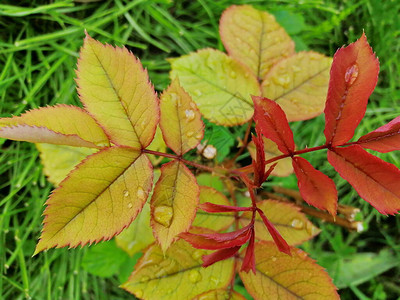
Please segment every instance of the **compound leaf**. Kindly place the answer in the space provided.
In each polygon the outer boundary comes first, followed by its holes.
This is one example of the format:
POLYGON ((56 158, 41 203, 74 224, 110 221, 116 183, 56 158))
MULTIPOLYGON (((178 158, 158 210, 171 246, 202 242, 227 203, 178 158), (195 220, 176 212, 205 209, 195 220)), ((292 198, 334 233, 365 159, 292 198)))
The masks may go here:
POLYGON ((170 75, 171 79, 178 77, 182 86, 193 98, 203 116, 212 122, 217 124, 230 126, 242 124, 250 119, 253 113, 253 104, 249 95, 260 95, 260 89, 257 80, 248 69, 224 53, 213 49, 204 49, 181 57, 171 61, 172 70, 170 75))
MULTIPOLYGON (((279 232, 289 245, 298 245, 312 238, 320 232, 320 230, 312 224, 304 214, 300 212, 300 208, 293 205, 293 204, 270 200, 265 200, 256 204, 263 211, 266 216, 279 232)), ((263 241, 272 241, 272 238, 258 213, 255 220, 255 225, 256 239, 263 241)), ((251 212, 245 212, 240 219, 241 224, 247 224, 251 218, 251 212)))
POLYGON ((61 145, 48 144, 42 143, 38 143, 36 146, 40 153, 41 162, 43 166, 43 170, 49 181, 57 187, 60 183, 76 165, 89 155, 93 154, 97 150, 92 148, 76 147, 61 145))
POLYGON ((393 151, 400 150, 400 116, 399 116, 388 123, 369 133, 361 137, 357 142, 361 147, 365 148, 370 149, 384 153, 393 151))
POLYGON ((278 149, 284 154, 288 154, 293 152, 295 148, 293 137, 293 133, 290 128, 284 112, 277 103, 269 99, 261 97, 253 96, 253 98, 255 109, 253 117, 260 132, 266 137, 270 139, 277 144, 278 149))
POLYGON ((294 43, 285 31, 276 21, 274 16, 263 11, 260 11, 248 5, 238 6, 233 5, 223 12, 220 21, 220 35, 223 43, 229 55, 248 66, 257 78, 262 79, 271 67, 281 59, 294 53, 294 43))
POLYGON ((147 157, 138 151, 124 147, 111 147, 102 150, 90 156, 77 166, 52 194, 46 203, 44 225, 40 240, 35 250, 35 254, 43 250, 53 247, 76 246, 110 239, 133 221, 142 208, 146 200, 152 186, 153 173, 151 164, 147 157))
MULTIPOLYGON (((271 175, 282 177, 285 177, 293 173, 293 168, 290 156, 289 158, 280 159, 279 161, 266 165, 266 171, 274 164, 276 164, 275 168, 272 170, 271 175)), ((272 140, 262 137, 264 145, 265 159, 268 160, 275 157, 283 154, 278 148, 276 144, 272 140)), ((247 148, 252 158, 255 159, 256 155, 256 151, 254 143, 250 141, 247 148)))
POLYGON ((278 251, 272 242, 260 242, 255 245, 256 274, 249 272, 240 272, 239 274, 248 292, 256 299, 303 299, 307 300, 318 299, 339 299, 336 289, 327 273, 311 259, 307 257, 306 253, 299 249, 291 248, 291 256, 278 251))
POLYGON ((164 254, 162 249, 158 246, 154 245, 148 249, 135 267, 135 270, 127 282, 122 285, 123 288, 137 297, 143 299, 153 300, 172 299, 191 299, 196 296, 212 290, 225 288, 230 282, 234 273, 234 260, 233 258, 218 262, 207 268, 202 268, 202 256, 210 252, 193 248, 187 243, 180 239, 168 249, 164 254))
POLYGON ((338 195, 335 184, 328 176, 317 170, 306 160, 300 157, 293 157, 293 167, 297 178, 299 190, 302 197, 307 203, 322 210, 327 210, 331 215, 336 216, 338 195))
POLYGON ((396 214, 400 209, 400 170, 393 165, 384 161, 362 149, 358 144, 343 148, 334 148, 328 151, 328 160, 338 173, 353 186, 361 197, 372 205, 382 214, 396 214))
MULTIPOLYGON (((210 213, 199 209, 197 212, 196 217, 192 225, 195 226, 207 228, 216 231, 220 231, 228 228, 234 222, 235 218, 233 213, 210 213)), ((221 193, 214 189, 210 187, 200 186, 200 198, 199 202, 200 204, 208 202, 215 204, 222 205, 230 205, 229 200, 221 193)))
POLYGON ((175 160, 161 166, 161 175, 155 186, 151 202, 151 224, 154 235, 164 252, 177 239, 179 233, 187 231, 190 227, 196 215, 197 205, 199 201, 199 187, 194 176, 186 166, 177 160, 175 160))
POLYGON ((262 86, 262 95, 277 102, 281 107, 285 113, 289 122, 310 119, 322 113, 324 109, 329 80, 329 69, 331 65, 332 59, 323 55, 311 51, 309 52, 300 52, 278 62, 266 75, 263 79, 262 86))
POLYGON ((148 75, 140 63, 131 52, 124 48, 113 47, 109 45, 104 45, 87 35, 83 45, 78 63, 77 80, 80 98, 88 112, 99 122, 114 144, 130 146, 137 148, 147 147, 153 139, 159 118, 159 103, 153 87, 148 80, 148 75))
POLYGON ((181 155, 196 147, 204 136, 204 125, 201 119, 201 115, 196 105, 191 98, 180 85, 178 80, 176 78, 167 89, 160 97, 160 127, 162 131, 165 142, 176 154, 181 155))
POLYGON ((326 124, 324 132, 327 144, 336 145, 340 145, 345 143, 353 137, 355 129, 365 114, 368 99, 374 89, 377 82, 379 70, 379 62, 368 43, 364 32, 360 39, 346 47, 341 48, 335 53, 330 74, 330 79, 325 111, 325 120, 326 124))
POLYGON ((108 139, 103 130, 89 114, 84 110, 78 107, 63 104, 54 106, 30 110, 20 116, 0 119, 0 137, 21 141, 49 143, 64 145, 99 148, 110 145, 108 139))

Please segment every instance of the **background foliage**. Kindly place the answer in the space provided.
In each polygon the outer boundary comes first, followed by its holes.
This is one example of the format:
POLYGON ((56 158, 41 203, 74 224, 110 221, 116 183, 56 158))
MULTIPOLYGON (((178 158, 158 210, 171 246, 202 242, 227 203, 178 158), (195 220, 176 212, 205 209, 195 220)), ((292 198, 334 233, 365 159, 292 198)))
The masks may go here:
MULTIPOLYGON (((218 32, 218 22, 221 12, 231 4, 251 4, 260 9, 272 12, 296 42, 297 50, 311 49, 332 57, 338 47, 356 40, 364 30, 381 63, 381 71, 378 85, 370 100, 366 116, 356 138, 382 125, 400 114, 400 18, 400 3, 395 0, 334 1, 330 0, 264 1, 216 1, 206 0, 186 1, 114 0, 93 2, 22 0, 18 1, 6 0, 0 3, 0 117, 18 114, 28 109, 58 103, 78 104, 74 80, 77 55, 83 41, 85 28, 95 39, 112 44, 125 45, 140 58, 157 90, 161 92, 169 83, 169 64, 165 58, 176 57, 201 48, 212 47, 223 51, 218 32)), ((42 173, 37 151, 32 144, 1 140, 0 159, 0 294, 3 299, 127 299, 132 297, 117 286, 126 279, 137 258, 122 254, 113 243, 81 250, 52 250, 31 258, 39 234, 43 204, 52 188, 42 173), (116 269, 105 268, 109 273, 96 269, 93 273, 111 276, 103 279, 87 272, 90 267, 93 271, 103 254, 112 251, 121 260, 105 262, 116 269)), ((364 201, 360 201, 356 193, 338 176, 334 177, 338 183, 340 203, 362 208, 358 217, 364 221, 365 232, 359 234, 334 226, 321 223, 322 234, 302 247, 330 271, 343 299, 398 299, 400 295, 400 217, 382 217, 364 201)), ((325 141, 321 133, 325 119, 321 116, 314 120, 292 123, 298 147, 319 145, 325 141)), ((228 142, 214 145, 220 150, 218 160, 222 160, 221 153, 228 155, 230 146, 234 144, 237 136, 244 133, 239 128, 223 129, 210 124, 208 128, 228 142)), ((316 153, 307 158, 324 173, 333 176, 332 169, 325 165, 324 153, 316 153)), ((297 187, 294 176, 275 180, 289 189, 297 187)), ((400 166, 400 154, 393 153, 385 155, 385 160, 400 166)))

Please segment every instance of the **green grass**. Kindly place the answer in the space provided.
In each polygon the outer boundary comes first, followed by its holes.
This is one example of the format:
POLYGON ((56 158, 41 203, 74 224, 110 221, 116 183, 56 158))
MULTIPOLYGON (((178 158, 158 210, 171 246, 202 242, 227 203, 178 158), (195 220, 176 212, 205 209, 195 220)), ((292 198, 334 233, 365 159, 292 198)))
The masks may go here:
MULTIPOLYGON (((122 0, 81 3, 70 0, 58 1, 19 0, 0 1, 0 114, 5 117, 41 106, 63 103, 79 105, 74 82, 76 62, 86 29, 94 38, 107 43, 126 46, 138 56, 149 71, 150 77, 158 92, 167 87, 169 66, 165 59, 207 47, 223 49, 218 32, 218 22, 221 12, 231 4, 247 3, 269 11, 285 10, 303 18, 305 23, 301 31, 293 34, 299 49, 307 48, 332 56, 337 48, 356 40, 364 29, 382 64, 378 86, 371 98, 365 118, 355 135, 360 136, 390 120, 400 114, 400 42, 400 3, 394 0, 334 1, 330 0, 268 1, 230 1, 224 0, 170 1, 122 0)), ((52 188, 43 175, 35 147, 29 144, 1 140, 0 161, 0 299, 130 299, 130 295, 118 288, 119 280, 115 277, 104 279, 89 274, 80 267, 85 250, 53 250, 31 257, 37 239, 40 235, 43 205, 52 188)), ((365 202, 341 179, 332 172, 322 152, 309 156, 312 163, 327 174, 334 176, 340 191, 340 202, 362 208, 362 219, 369 230, 361 234, 351 233, 335 226, 320 224, 324 233, 304 246, 314 258, 321 259, 331 252, 337 260, 355 252, 377 252, 382 249, 390 249, 399 262, 400 256, 399 217, 382 217, 365 202)), ((380 274, 362 284, 341 290, 342 299, 397 299, 400 295, 400 267, 380 274)), ((319 145, 325 142, 322 133, 324 123, 322 115, 314 120, 293 124, 298 147, 319 145)), ((399 153, 380 155, 400 167, 399 153)))

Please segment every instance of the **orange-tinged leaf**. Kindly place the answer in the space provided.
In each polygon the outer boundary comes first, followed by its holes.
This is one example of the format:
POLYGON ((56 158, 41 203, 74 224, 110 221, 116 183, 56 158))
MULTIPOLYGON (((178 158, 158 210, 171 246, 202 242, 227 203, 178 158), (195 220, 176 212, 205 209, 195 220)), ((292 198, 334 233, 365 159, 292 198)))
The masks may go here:
POLYGON ((233 5, 223 12, 220 21, 220 34, 222 41, 230 56, 248 66, 256 77, 262 79, 268 71, 275 63, 293 53, 295 47, 294 43, 285 31, 276 21, 274 16, 266 12, 258 10, 249 5, 235 6, 233 5))
POLYGON ((283 111, 277 103, 267 98, 252 96, 254 102, 255 108, 253 119, 255 120, 256 124, 256 128, 266 137, 270 139, 277 144, 278 149, 285 154, 288 154, 293 152, 295 148, 293 137, 293 133, 290 128, 286 117, 283 111))
POLYGON ((331 215, 335 216, 337 211, 337 203, 338 197, 335 184, 328 176, 317 170, 306 160, 300 157, 293 157, 293 165, 296 176, 298 180, 298 185, 301 196, 308 204, 323 210, 327 210, 331 215))
POLYGON ((77 166, 52 194, 46 204, 44 225, 40 240, 35 250, 35 254, 48 248, 69 246, 74 247, 104 240, 108 240, 130 224, 141 210, 152 186, 153 173, 151 164, 146 155, 127 147, 113 147, 104 149, 90 156, 77 166))
MULTIPOLYGON (((197 212, 196 217, 192 225, 211 229, 215 231, 220 231, 226 229, 233 224, 234 220, 234 213, 209 213, 199 209, 197 212)), ((221 193, 210 187, 200 186, 200 204, 208 202, 215 204, 224 205, 230 205, 229 200, 221 193)))
POLYGON ((353 186, 361 197, 372 205, 382 214, 396 214, 400 209, 400 170, 393 165, 384 161, 362 149, 358 144, 343 148, 333 148, 328 151, 328 160, 338 173, 353 186))
POLYGON ((262 95, 277 102, 285 112, 289 122, 310 119, 322 113, 324 109, 329 80, 329 70, 331 65, 332 59, 323 55, 313 52, 300 52, 281 61, 274 66, 263 79, 262 86, 262 95))
POLYGON ((400 116, 399 116, 388 123, 369 133, 361 137, 357 142, 361 147, 385 153, 397 150, 400 150, 400 116))
MULTIPOLYGON (((161 130, 159 126, 157 126, 156 132, 154 136, 154 138, 151 143, 146 149, 155 151, 160 152, 166 153, 167 149, 167 147, 163 139, 161 130)), ((153 165, 157 165, 162 161, 163 157, 159 156, 151 155, 149 157, 153 165)))
POLYGON ((171 79, 178 77, 181 85, 191 96, 196 103, 203 116, 212 122, 217 124, 230 126, 242 124, 249 120, 252 116, 253 112, 253 105, 250 95, 260 95, 260 88, 257 80, 248 69, 224 53, 213 49, 204 49, 181 57, 171 61, 172 70, 170 74, 171 79))
POLYGON ((81 50, 77 73, 77 81, 80 98, 88 112, 99 122, 114 144, 131 146, 137 148, 144 148, 148 146, 153 138, 159 118, 159 103, 153 87, 149 82, 147 73, 132 53, 125 48, 115 48, 109 45, 104 45, 87 35, 81 50))
POLYGON ((243 272, 239 273, 246 289, 255 299, 297 299, 312 300, 316 299, 321 300, 325 299, 330 300, 339 298, 331 279, 322 267, 316 264, 312 259, 308 258, 306 253, 299 249, 293 248, 291 249, 292 256, 287 255, 278 251, 272 242, 256 243, 255 248, 256 274, 243 272))
POLYGON ((217 290, 213 290, 209 291, 197 296, 198 297, 193 298, 193 300, 246 300, 246 298, 237 292, 230 289, 224 290, 226 289, 219 289, 217 290))
POLYGON ((148 202, 143 207, 141 212, 130 225, 130 226, 126 228, 119 234, 115 238, 116 244, 131 256, 147 247, 155 241, 150 224, 150 207, 148 202))
POLYGON ((162 131, 165 142, 176 154, 181 155, 194 148, 200 143, 204 135, 204 125, 201 119, 201 115, 196 105, 188 93, 180 86, 179 82, 176 78, 167 89, 160 97, 160 109, 161 113, 160 118, 160 127, 162 131))
POLYGON ((190 299, 211 290, 220 289, 224 289, 230 282, 234 273, 234 259, 230 259, 218 262, 207 268, 202 268, 202 256, 210 252, 193 248, 186 242, 179 240, 168 249, 164 254, 162 250, 159 246, 153 245, 148 249, 135 267, 135 270, 127 282, 122 285, 123 288, 137 297, 143 299, 151 300, 176 299, 190 299))
MULTIPOLYGON (((300 212, 300 209, 292 204, 271 200, 264 200, 256 204, 263 211, 266 216, 279 232, 289 245, 298 245, 310 239, 319 233, 321 231, 311 223, 304 214, 300 212)), ((257 215, 255 221, 255 226, 256 240, 267 241, 272 241, 272 238, 259 215, 257 215)), ((251 218, 251 213, 245 211, 240 220, 241 224, 247 224, 251 218)))
POLYGON ((179 233, 187 231, 190 227, 195 217, 198 201, 199 203, 199 187, 195 178, 188 168, 181 162, 175 160, 166 164, 161 167, 161 175, 155 186, 151 202, 151 224, 154 235, 164 252, 177 239, 179 233))
POLYGON ((60 104, 60 105, 45 107, 28 111, 20 116, 8 118, 0 118, 0 137, 23 141, 49 143, 64 145, 88 147, 102 147, 110 145, 108 139, 103 130, 89 114, 84 110, 78 107, 60 104))
POLYGON ((43 170, 49 181, 57 187, 63 179, 67 176, 69 172, 85 158, 93 153, 97 150, 93 148, 74 147, 70 146, 60 145, 47 144, 38 143, 36 146, 40 153, 41 162, 43 166, 43 170))
MULTIPOLYGON (((290 156, 280 160, 276 162, 266 165, 266 171, 274 164, 276 164, 275 168, 272 170, 271 175, 285 177, 293 173, 293 168, 290 156)), ((263 136, 264 149, 265 155, 265 159, 268 160, 275 157, 283 154, 278 148, 276 144, 272 140, 268 139, 263 136)), ((256 150, 253 142, 250 142, 247 148, 252 158, 255 159, 256 155, 256 150)))
POLYGON ((368 99, 374 89, 377 82, 379 70, 379 62, 368 43, 364 32, 360 39, 346 47, 341 48, 335 53, 331 70, 330 75, 329 89, 326 102, 325 113, 325 122, 326 124, 324 132, 327 144, 330 144, 334 146, 344 144, 353 137, 355 130, 365 113, 368 99))

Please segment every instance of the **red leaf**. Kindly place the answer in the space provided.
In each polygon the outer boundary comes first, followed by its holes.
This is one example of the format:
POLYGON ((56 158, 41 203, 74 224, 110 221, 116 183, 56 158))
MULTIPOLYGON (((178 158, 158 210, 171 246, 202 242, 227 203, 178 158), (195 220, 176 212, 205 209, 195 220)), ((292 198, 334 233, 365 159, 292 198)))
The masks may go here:
POLYGON ((379 63, 367 41, 364 32, 360 39, 346 47, 343 47, 335 53, 330 73, 330 79, 326 105, 324 112, 325 116, 326 124, 324 132, 327 143, 334 146, 344 144, 353 137, 355 129, 364 116, 368 99, 376 85, 379 71, 379 63))
POLYGON ((242 246, 236 246, 234 247, 228 248, 217 251, 208 255, 203 256, 203 262, 202 267, 207 267, 219 261, 227 259, 235 255, 241 247, 242 246))
POLYGON ((252 136, 252 139, 255 145, 256 149, 256 160, 252 162, 254 167, 254 184, 257 186, 262 186, 260 185, 264 182, 265 164, 265 156, 264 145, 263 140, 261 134, 256 135, 258 136, 252 136))
POLYGON ((229 248, 242 245, 247 242, 250 236, 250 228, 251 227, 247 226, 237 231, 226 233, 204 234, 194 234, 187 232, 180 234, 180 237, 190 243, 193 247, 201 249, 208 249, 212 250, 229 248))
POLYGON ((297 178, 298 178, 298 185, 302 198, 309 204, 320 209, 328 211, 332 216, 336 215, 337 205, 337 191, 334 183, 331 179, 321 172, 317 170, 306 160, 300 157, 294 157, 292 160, 293 167, 297 178))
POLYGON ((280 151, 285 154, 289 154, 293 152, 295 148, 295 146, 293 138, 293 134, 290 128, 285 114, 278 104, 270 99, 257 96, 252 96, 254 104, 255 110, 253 117, 256 123, 256 128, 266 137, 270 139, 276 143, 280 151))
POLYGON ((384 161, 362 149, 358 144, 344 148, 334 148, 328 151, 328 160, 338 173, 353 186, 361 197, 372 205, 382 214, 396 214, 400 209, 400 170, 393 165, 384 161))
POLYGON ((208 202, 198 205, 200 206, 198 207, 204 211, 212 213, 227 212, 232 212, 247 211, 251 211, 254 209, 251 207, 241 207, 222 205, 216 204, 208 202))
POLYGON ((375 130, 361 137, 357 142, 361 147, 365 148, 370 149, 384 153, 393 151, 400 150, 400 115, 394 119, 386 125, 382 126, 375 130))
POLYGON ((277 165, 277 163, 273 163, 275 164, 271 165, 267 171, 268 172, 265 172, 263 179, 262 183, 263 182, 265 182, 268 178, 277 165))
POLYGON ((254 228, 252 228, 252 233, 250 238, 249 243, 247 247, 245 257, 244 257, 241 269, 241 271, 249 272, 251 269, 255 275, 256 273, 255 262, 254 247, 255 237, 254 228))
POLYGON ((267 218, 261 209, 257 209, 262 219, 273 239, 279 250, 280 251, 285 253, 291 256, 290 247, 280 234, 273 225, 267 218))

